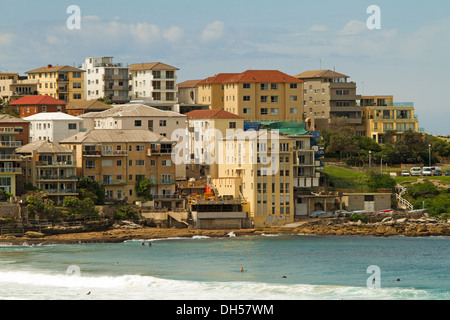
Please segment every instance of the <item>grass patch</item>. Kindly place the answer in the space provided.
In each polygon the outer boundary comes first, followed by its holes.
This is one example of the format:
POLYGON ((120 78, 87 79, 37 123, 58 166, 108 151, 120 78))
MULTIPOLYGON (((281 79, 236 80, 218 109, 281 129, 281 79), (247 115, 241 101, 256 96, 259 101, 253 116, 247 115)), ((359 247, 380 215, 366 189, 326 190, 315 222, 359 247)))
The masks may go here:
POLYGON ((338 189, 353 189, 364 190, 369 189, 368 184, 368 175, 364 172, 357 171, 350 169, 340 167, 332 166, 325 166, 324 171, 329 183, 330 187, 338 189))

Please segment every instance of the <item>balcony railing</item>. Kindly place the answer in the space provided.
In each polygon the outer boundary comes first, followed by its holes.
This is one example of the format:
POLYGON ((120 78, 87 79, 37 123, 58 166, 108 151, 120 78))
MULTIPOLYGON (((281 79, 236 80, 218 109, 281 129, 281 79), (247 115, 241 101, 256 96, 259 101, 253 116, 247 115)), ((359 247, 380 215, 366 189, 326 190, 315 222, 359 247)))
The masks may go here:
POLYGON ((0 168, 0 173, 22 173, 22 168, 0 168))
POLYGON ((77 190, 73 189, 44 189, 43 192, 51 195, 53 194, 57 195, 62 194, 72 194, 76 195, 77 194, 77 190))
POLYGON ((43 166, 61 167, 74 167, 78 164, 74 161, 56 162, 43 161, 39 161, 37 164, 38 167, 43 166))
POLYGON ((83 151, 83 156, 93 156, 100 157, 101 155, 101 151, 97 150, 87 150, 83 151))
POLYGON ((40 176, 36 179, 39 180, 76 180, 79 178, 76 176, 40 176))
POLYGON ((0 143, 0 147, 21 147, 23 143, 20 141, 1 141, 0 143))
POLYGON ((7 154, 9 155, 0 155, 0 161, 12 161, 17 160, 15 161, 19 161, 23 158, 19 155, 13 155, 7 154))
POLYGON ((128 151, 122 150, 117 150, 115 151, 102 151, 102 156, 126 156, 128 155, 128 151))

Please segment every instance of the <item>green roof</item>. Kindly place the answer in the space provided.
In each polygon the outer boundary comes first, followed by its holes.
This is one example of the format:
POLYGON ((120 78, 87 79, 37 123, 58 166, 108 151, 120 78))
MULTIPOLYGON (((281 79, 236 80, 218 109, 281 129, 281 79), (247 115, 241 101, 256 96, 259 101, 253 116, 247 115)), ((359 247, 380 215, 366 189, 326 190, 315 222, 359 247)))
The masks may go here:
POLYGON ((261 125, 266 126, 268 130, 278 130, 280 134, 293 135, 302 135, 309 134, 309 130, 306 130, 306 123, 296 122, 262 122, 261 125))

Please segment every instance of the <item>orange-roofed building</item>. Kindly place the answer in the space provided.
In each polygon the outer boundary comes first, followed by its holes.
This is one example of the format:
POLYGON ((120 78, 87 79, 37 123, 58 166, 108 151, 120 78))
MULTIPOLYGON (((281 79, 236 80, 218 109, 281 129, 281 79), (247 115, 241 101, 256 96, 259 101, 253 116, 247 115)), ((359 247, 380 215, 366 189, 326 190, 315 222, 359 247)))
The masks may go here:
POLYGON ((199 102, 211 104, 211 109, 222 109, 242 117, 247 121, 303 121, 303 81, 277 70, 248 70, 242 73, 229 73, 219 74, 214 77, 208 78, 198 83, 199 89, 199 102))
POLYGON ((43 112, 66 112, 66 102, 59 100, 49 96, 43 95, 38 95, 36 96, 26 96, 15 101, 9 104, 12 106, 16 107, 18 111, 21 118, 31 116, 43 112))

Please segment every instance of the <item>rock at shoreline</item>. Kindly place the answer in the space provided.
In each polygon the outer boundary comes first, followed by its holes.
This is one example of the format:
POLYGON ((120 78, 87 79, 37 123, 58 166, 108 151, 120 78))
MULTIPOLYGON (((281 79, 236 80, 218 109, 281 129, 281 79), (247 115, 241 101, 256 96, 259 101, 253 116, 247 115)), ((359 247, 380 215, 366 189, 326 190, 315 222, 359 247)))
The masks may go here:
POLYGON ((45 235, 43 233, 31 231, 29 231, 25 233, 25 236, 28 238, 35 239, 44 238, 45 235))

